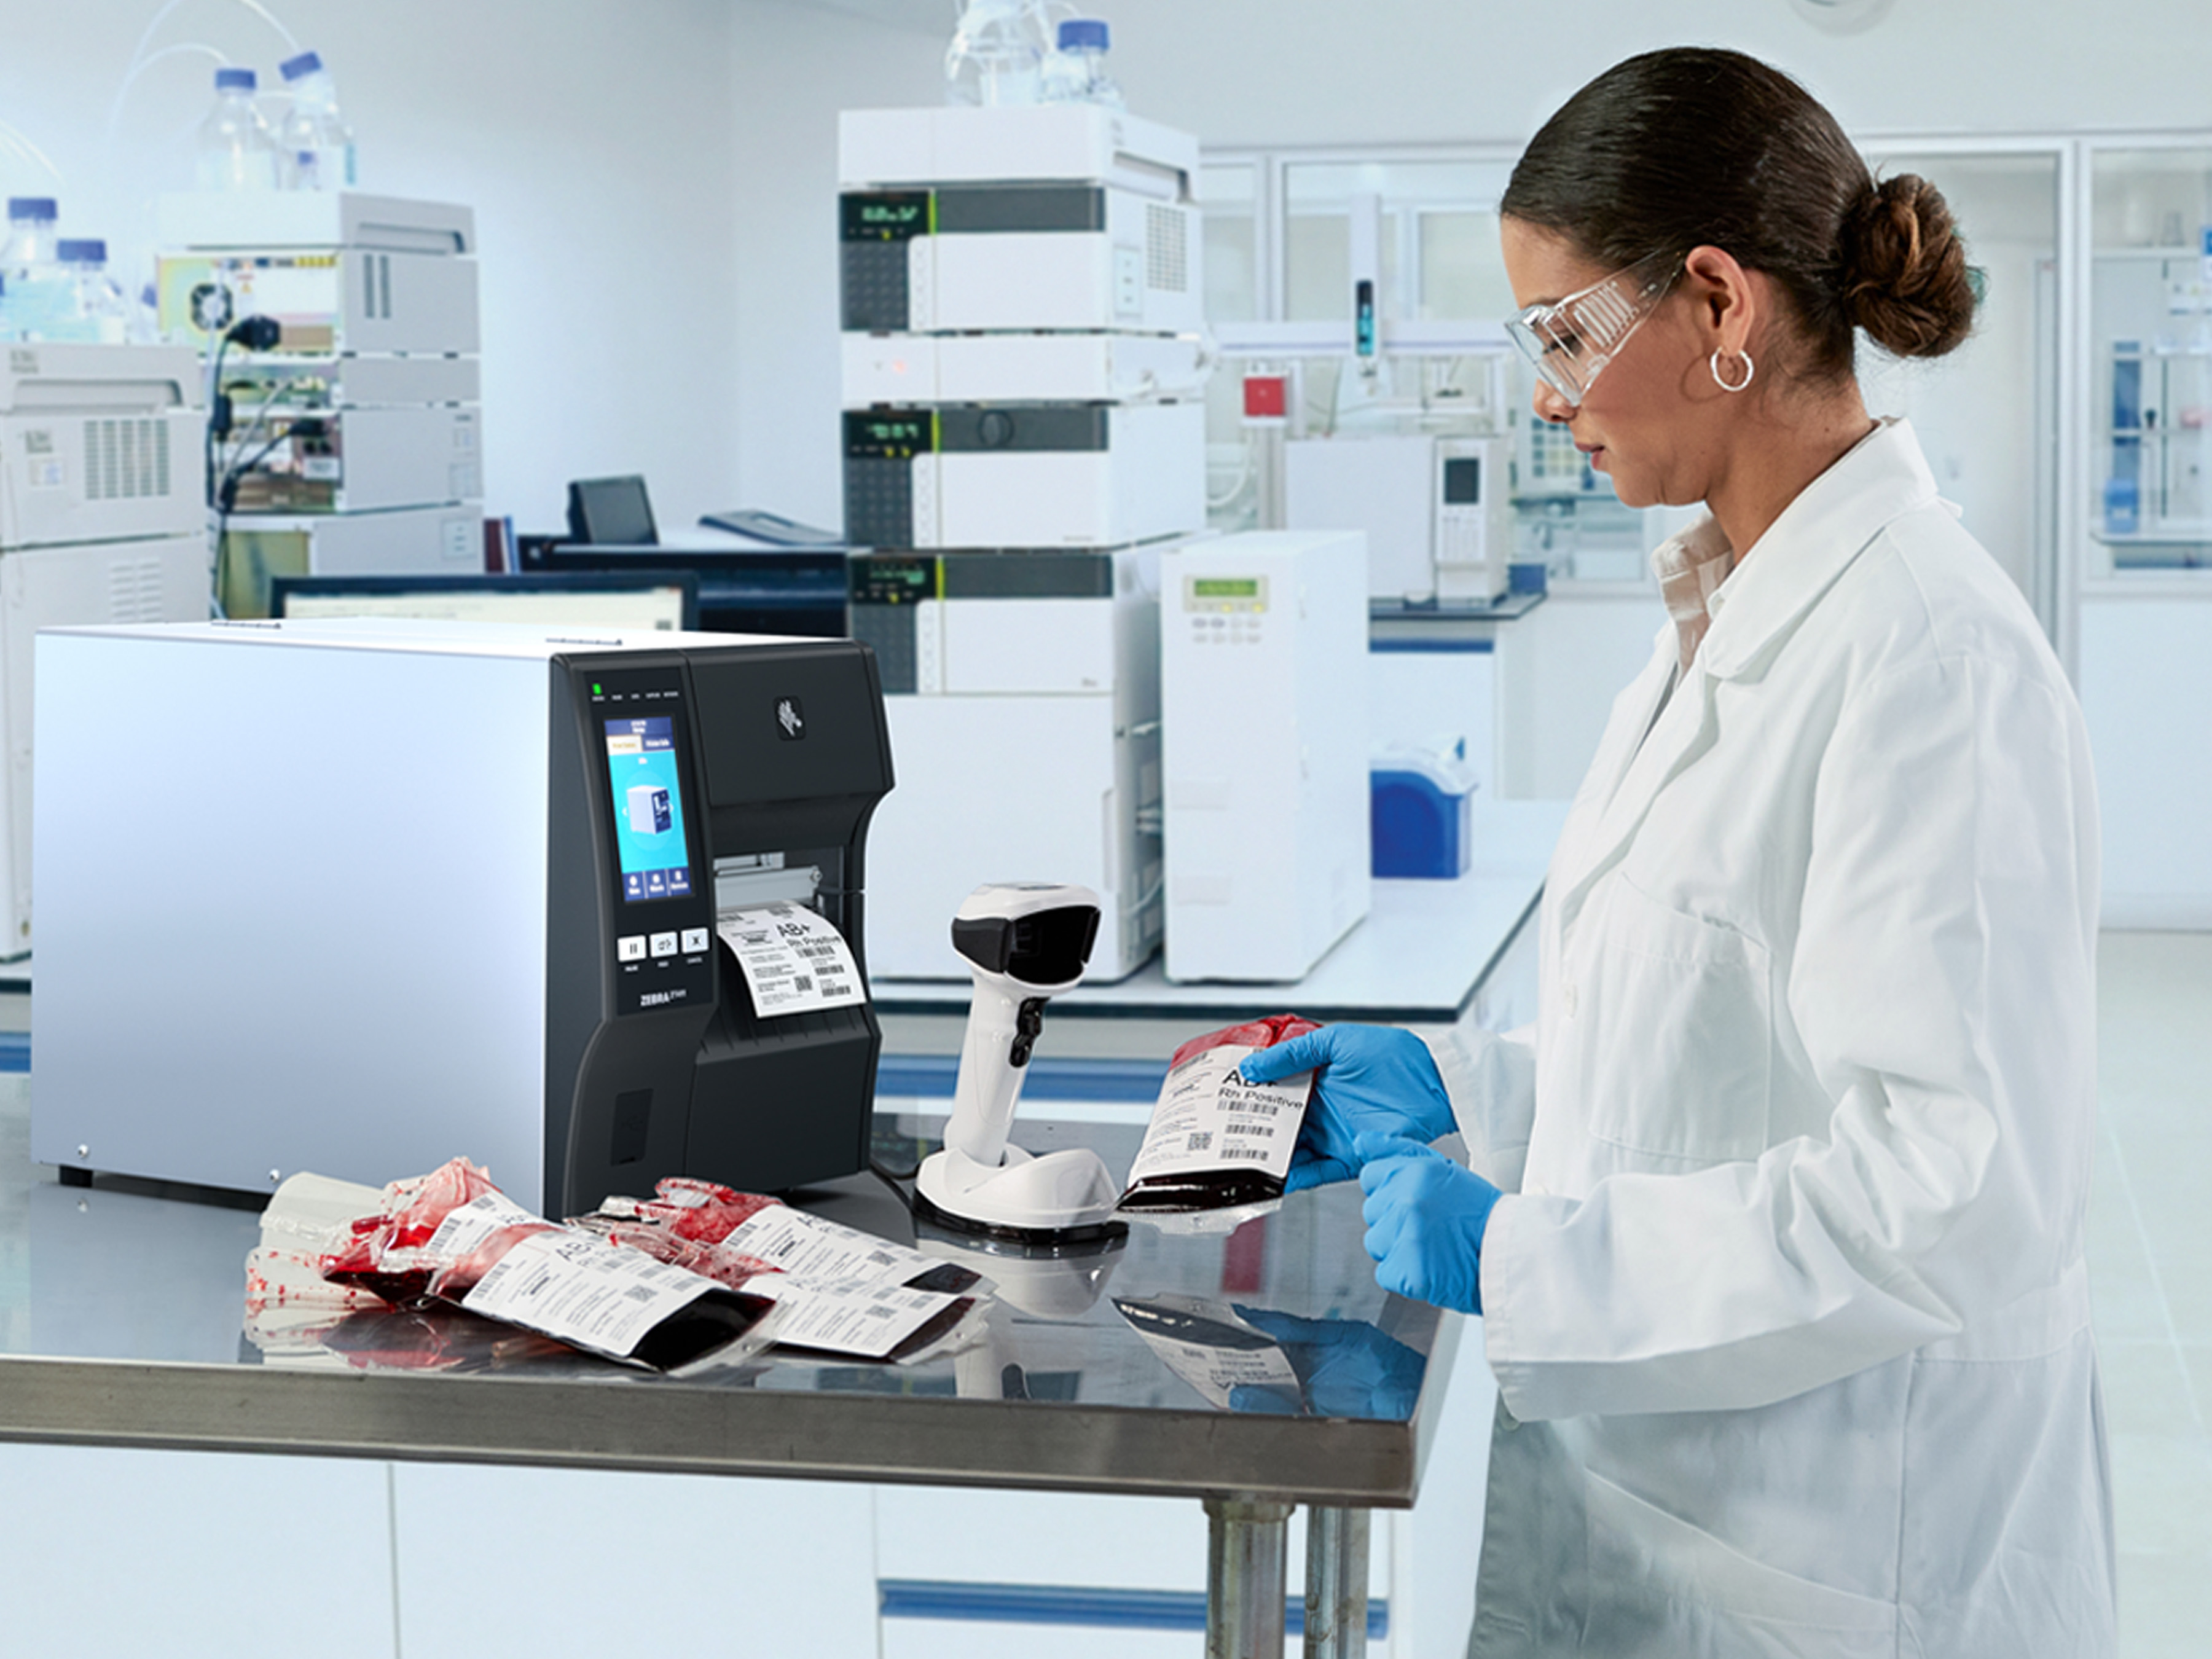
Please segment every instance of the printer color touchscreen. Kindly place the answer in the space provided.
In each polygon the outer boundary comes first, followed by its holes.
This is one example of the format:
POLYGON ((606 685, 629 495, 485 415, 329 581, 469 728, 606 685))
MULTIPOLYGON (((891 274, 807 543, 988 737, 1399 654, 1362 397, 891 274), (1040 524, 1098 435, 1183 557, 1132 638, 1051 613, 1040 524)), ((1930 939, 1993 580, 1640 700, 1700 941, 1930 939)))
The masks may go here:
POLYGON ((692 893, 672 715, 606 720, 604 724, 624 901, 630 902, 688 896, 692 893))

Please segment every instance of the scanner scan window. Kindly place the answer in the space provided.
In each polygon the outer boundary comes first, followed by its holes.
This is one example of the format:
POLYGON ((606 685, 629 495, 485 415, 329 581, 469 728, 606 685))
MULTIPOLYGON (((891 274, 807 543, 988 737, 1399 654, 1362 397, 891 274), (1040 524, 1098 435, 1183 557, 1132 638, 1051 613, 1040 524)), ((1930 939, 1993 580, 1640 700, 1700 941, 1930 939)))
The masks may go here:
POLYGON ((692 892, 672 716, 612 719, 604 721, 614 817, 624 899, 630 902, 687 896, 692 892))

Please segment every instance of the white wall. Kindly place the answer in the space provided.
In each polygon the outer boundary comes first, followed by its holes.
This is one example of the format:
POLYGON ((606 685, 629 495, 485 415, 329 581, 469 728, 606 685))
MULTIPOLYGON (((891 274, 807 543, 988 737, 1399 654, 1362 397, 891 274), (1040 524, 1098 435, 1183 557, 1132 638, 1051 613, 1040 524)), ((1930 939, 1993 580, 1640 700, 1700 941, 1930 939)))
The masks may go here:
POLYGON ((779 0, 736 0, 731 73, 738 253, 734 267, 740 380, 738 487, 722 505, 760 506, 810 523, 840 529, 843 521, 840 461, 836 119, 839 110, 941 102, 945 34, 935 24, 952 6, 928 7, 930 30, 893 27, 823 7, 779 0))
MULTIPOLYGON (((2203 0, 1897 0, 1887 18, 1867 33, 1841 38, 1821 33, 1783 0, 1582 0, 1570 6, 1449 0, 1097 0, 1114 27, 1116 74, 1139 112, 1189 128, 1211 144, 1521 140, 1577 88, 1618 58, 1666 45, 1729 46, 1771 60, 1803 79, 1851 131, 2015 131, 2057 127, 2203 125, 2209 118, 2203 0)), ((949 9, 915 0, 920 15, 949 9)))

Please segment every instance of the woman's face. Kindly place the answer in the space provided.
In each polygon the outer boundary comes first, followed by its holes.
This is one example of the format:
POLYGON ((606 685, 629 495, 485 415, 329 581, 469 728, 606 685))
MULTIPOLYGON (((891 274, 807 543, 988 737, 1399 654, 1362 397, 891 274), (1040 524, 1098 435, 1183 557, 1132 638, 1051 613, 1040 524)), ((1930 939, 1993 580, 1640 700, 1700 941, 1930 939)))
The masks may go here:
MULTIPOLYGON (((1631 507, 1693 504, 1707 499, 1718 453, 1711 381, 1691 302, 1679 284, 1602 368, 1581 405, 1575 405, 1540 380, 1532 403, 1538 417, 1565 427, 1595 469, 1608 475, 1621 501, 1631 507)), ((1583 258, 1562 235, 1509 216, 1502 222, 1504 264, 1518 306, 1553 302, 1593 285, 1612 273, 1583 258)))

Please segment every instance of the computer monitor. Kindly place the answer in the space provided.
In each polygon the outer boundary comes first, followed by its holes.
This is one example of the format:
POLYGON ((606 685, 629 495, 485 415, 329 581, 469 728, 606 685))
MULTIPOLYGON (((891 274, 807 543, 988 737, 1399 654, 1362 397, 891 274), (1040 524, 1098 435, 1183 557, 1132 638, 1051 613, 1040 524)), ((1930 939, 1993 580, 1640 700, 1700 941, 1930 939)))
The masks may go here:
POLYGON ((568 485, 568 519, 571 538, 576 542, 607 544, 651 545, 659 541, 644 478, 637 475, 572 481, 568 485))
POLYGON ((699 626, 699 580, 693 571, 643 568, 561 573, 277 576, 272 579, 270 615, 281 617, 379 616, 624 629, 694 630, 699 626))
POLYGON ((842 548, 783 548, 713 549, 568 544, 542 536, 519 536, 518 549, 525 570, 613 572, 648 565, 684 570, 696 576, 699 585, 700 626, 707 631, 835 638, 847 635, 848 553, 842 548))

